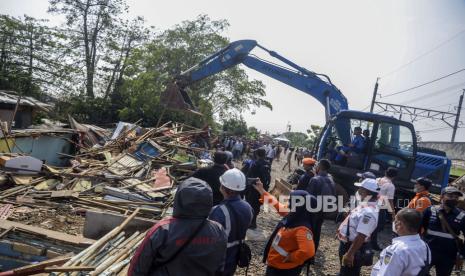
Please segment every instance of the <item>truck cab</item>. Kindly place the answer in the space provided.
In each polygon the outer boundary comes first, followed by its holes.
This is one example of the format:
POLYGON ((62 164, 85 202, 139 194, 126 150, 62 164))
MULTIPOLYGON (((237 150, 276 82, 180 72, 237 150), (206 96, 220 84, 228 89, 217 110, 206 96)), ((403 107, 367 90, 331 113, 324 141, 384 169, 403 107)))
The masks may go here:
POLYGON ((349 193, 355 190, 353 183, 358 180, 356 174, 365 171, 370 171, 379 177, 383 176, 388 167, 395 167, 399 172, 395 182, 396 186, 411 191, 413 190, 412 174, 415 168, 415 162, 417 154, 416 137, 413 124, 385 116, 355 111, 341 111, 330 119, 324 128, 318 144, 317 159, 327 158, 332 162, 331 172, 337 183, 342 185, 349 193), (358 128, 361 133, 353 134, 358 128), (353 143, 358 139, 357 148, 353 143), (362 140, 364 145, 359 145, 362 140))

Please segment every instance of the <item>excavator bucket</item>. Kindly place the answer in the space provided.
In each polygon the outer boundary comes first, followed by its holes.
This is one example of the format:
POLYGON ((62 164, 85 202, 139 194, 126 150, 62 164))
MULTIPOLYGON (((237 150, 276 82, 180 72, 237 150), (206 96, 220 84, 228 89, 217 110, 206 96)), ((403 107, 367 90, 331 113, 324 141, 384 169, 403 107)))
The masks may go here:
POLYGON ((168 108, 178 110, 186 111, 191 112, 198 115, 203 115, 199 112, 198 112, 194 106, 192 101, 185 90, 181 88, 174 82, 168 84, 166 89, 161 95, 160 102, 168 108))

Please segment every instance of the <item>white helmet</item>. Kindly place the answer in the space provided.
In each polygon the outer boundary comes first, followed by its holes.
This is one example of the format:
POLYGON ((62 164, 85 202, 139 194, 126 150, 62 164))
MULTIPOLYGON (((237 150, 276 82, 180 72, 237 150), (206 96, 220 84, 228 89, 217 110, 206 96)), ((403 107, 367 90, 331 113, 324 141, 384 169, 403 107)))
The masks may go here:
POLYGON ((244 174, 238 169, 237 168, 233 168, 233 169, 228 170, 222 175, 221 175, 219 179, 221 184, 225 187, 231 190, 236 191, 241 191, 245 190, 246 186, 246 178, 244 174))

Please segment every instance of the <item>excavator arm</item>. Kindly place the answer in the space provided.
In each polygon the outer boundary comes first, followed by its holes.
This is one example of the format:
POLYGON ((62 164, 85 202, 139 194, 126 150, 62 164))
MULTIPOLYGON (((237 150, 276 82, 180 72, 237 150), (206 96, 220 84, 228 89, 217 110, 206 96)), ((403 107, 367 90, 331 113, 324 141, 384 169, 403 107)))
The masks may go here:
POLYGON ((196 82, 225 70, 241 63, 248 67, 304 92, 312 96, 316 99, 324 106, 327 120, 332 116, 342 110, 348 110, 348 105, 347 100, 337 87, 332 84, 330 79, 325 75, 317 74, 306 69, 281 56, 275 52, 271 51, 260 45, 255 40, 240 40, 231 43, 223 49, 215 53, 179 75, 175 77, 174 81, 167 89, 163 97, 167 102, 167 98, 180 102, 183 100, 186 108, 191 109, 193 108, 192 102, 186 93, 185 88, 196 82), (290 66, 290 68, 286 67, 261 59, 250 53, 256 47, 265 51, 273 57, 290 66))

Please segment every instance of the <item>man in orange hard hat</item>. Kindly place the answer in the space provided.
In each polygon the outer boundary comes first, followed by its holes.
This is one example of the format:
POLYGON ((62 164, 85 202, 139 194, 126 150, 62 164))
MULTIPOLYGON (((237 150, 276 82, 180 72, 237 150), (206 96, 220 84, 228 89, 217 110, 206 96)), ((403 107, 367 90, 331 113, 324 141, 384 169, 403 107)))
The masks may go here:
POLYGON ((315 175, 313 171, 314 169, 314 165, 316 164, 316 160, 312 158, 304 158, 302 161, 303 167, 305 171, 305 172, 300 178, 297 185, 296 190, 306 190, 308 185, 310 181, 315 175))

